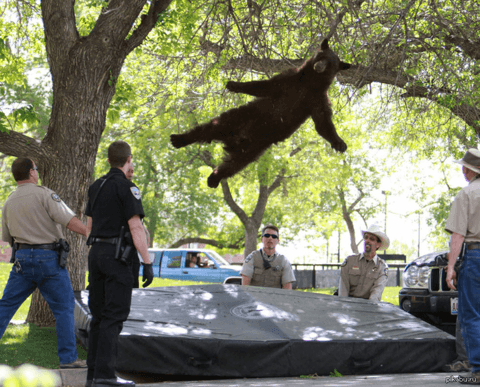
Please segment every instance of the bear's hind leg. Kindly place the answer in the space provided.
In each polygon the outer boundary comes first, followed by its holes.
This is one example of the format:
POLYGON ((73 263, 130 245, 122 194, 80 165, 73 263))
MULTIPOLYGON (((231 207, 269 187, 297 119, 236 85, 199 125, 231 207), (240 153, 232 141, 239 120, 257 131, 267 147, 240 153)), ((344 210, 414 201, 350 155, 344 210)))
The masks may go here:
POLYGON ((232 176, 244 169, 247 165, 256 160, 262 155, 266 148, 262 148, 246 152, 236 153, 230 154, 226 157, 217 169, 208 177, 207 184, 210 188, 217 188, 221 180, 232 176))
POLYGON ((199 125, 189 131, 182 134, 172 134, 170 137, 172 145, 176 148, 184 147, 197 142, 200 143, 209 143, 214 140, 219 140, 218 132, 222 129, 218 118, 217 118, 205 124, 199 125))

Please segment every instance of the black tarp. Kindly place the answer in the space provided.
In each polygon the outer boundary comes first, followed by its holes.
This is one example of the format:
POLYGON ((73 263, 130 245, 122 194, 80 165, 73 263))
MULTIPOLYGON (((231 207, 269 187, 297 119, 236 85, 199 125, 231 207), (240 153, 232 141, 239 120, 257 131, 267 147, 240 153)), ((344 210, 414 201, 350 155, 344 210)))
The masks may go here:
MULTIPOLYGON (((137 372, 173 375, 233 377, 282 377, 314 374, 329 375, 335 369, 343 374, 415 373, 440 371, 441 366, 455 358, 455 341, 453 337, 388 303, 376 303, 361 299, 346 298, 288 290, 228 285, 195 286, 137 289, 133 290, 132 307, 119 339, 117 370, 127 372, 137 372)), ((90 319, 88 307, 88 290, 76 294, 76 335, 86 344, 90 319)))

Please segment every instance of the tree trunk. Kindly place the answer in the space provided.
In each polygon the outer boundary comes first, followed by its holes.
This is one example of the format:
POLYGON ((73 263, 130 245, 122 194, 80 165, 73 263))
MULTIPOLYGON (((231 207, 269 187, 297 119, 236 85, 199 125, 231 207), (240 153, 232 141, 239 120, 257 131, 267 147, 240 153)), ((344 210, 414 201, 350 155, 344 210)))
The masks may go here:
POLYGON ((257 249, 258 231, 261 224, 258 224, 258 222, 249 221, 245 226, 245 241, 244 258, 246 258, 249 254, 257 249))
POLYGON ((359 253, 355 238, 355 230, 353 222, 351 218, 351 214, 353 211, 357 203, 359 203, 364 196, 363 192, 361 192, 358 198, 347 208, 347 205, 343 188, 339 187, 338 186, 337 191, 340 201, 342 209, 342 215, 345 222, 347 226, 349 232, 350 242, 351 249, 354 254, 358 254, 359 253))

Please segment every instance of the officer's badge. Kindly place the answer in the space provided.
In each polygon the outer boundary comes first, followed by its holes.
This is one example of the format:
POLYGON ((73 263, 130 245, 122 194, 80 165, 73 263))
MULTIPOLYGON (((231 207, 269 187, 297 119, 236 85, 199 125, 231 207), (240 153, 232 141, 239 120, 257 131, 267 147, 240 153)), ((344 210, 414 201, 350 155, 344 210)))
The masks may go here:
POLYGON ((52 199, 57 202, 61 202, 61 200, 59 196, 57 195, 59 194, 53 193, 52 192, 51 197, 52 199))
POLYGON ((141 193, 139 189, 135 186, 134 187, 130 187, 130 189, 134 197, 138 200, 142 199, 141 198, 141 193))

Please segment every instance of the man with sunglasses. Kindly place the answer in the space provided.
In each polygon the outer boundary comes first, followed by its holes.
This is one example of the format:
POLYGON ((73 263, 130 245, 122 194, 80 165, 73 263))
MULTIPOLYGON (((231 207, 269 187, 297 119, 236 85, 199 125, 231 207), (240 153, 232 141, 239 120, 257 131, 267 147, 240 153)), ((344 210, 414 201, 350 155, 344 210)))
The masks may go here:
POLYGON ((2 239, 12 245, 15 249, 13 266, 0 303, 0 338, 2 337, 9 322, 19 307, 32 293, 37 288, 46 300, 56 319, 57 345, 61 369, 86 367, 85 361, 78 359, 74 323, 74 315, 75 299, 68 271, 59 261, 58 256, 59 241, 64 239, 62 226, 81 235, 87 236, 87 228, 75 215, 73 211, 64 203, 56 193, 45 187, 37 185, 39 179, 38 168, 30 158, 17 158, 12 165, 12 174, 18 186, 5 202, 2 213, 2 239))
POLYGON ((255 251, 247 256, 240 273, 242 277, 242 285, 246 285, 268 287, 288 289, 292 289, 292 283, 296 280, 290 263, 286 257, 280 254, 275 251, 277 245, 279 241, 279 232, 278 228, 272 225, 267 225, 262 231, 261 241, 263 244, 263 248, 255 251))
POLYGON ((364 242, 364 253, 355 255, 348 256, 342 264, 341 271, 338 295, 341 297, 352 297, 368 299, 379 302, 388 279, 388 265, 382 259, 377 256, 377 250, 386 250, 390 243, 388 236, 380 230, 378 226, 373 225, 367 230, 362 230, 364 242))

